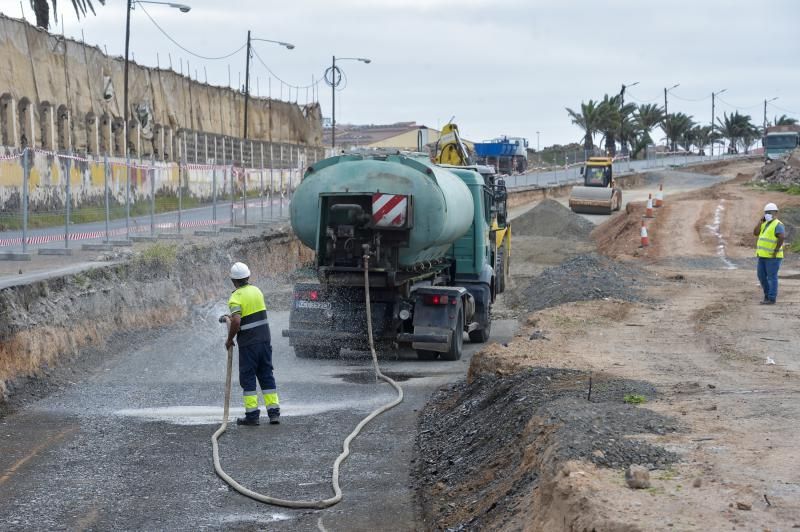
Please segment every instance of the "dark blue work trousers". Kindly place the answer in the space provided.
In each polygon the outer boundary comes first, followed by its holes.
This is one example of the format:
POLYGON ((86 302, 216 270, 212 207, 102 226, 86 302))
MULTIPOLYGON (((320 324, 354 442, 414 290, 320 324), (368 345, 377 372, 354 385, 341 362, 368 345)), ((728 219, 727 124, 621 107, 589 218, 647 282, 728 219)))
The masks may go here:
MULTIPOLYGON (((256 384, 260 385, 263 394, 276 393, 276 382, 273 375, 272 352, 269 336, 266 342, 259 342, 244 346, 239 345, 239 382, 246 396, 249 392, 255 392, 257 388, 256 384)), ((258 417, 260 412, 248 412, 248 417, 258 417)))

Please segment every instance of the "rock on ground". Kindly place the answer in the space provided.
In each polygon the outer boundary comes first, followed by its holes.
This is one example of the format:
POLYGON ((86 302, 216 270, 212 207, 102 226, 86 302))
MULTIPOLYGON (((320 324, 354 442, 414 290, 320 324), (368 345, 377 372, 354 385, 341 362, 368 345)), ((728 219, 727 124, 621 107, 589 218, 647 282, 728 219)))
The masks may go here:
POLYGON ((652 283, 653 279, 643 270, 635 266, 623 264, 592 253, 576 256, 555 267, 544 270, 540 275, 535 277, 524 287, 509 295, 513 303, 530 311, 535 311, 571 302, 592 300, 608 298, 636 302, 645 301, 642 289, 644 283, 652 283))
POLYGON ((651 487, 649 470, 643 466, 637 465, 630 465, 625 473, 625 477, 628 487, 635 489, 645 489, 651 487))
POLYGON ((512 229, 514 235, 566 238, 581 240, 588 240, 590 235, 595 225, 583 217, 574 213, 568 208, 553 199, 545 199, 529 211, 513 220, 512 229))

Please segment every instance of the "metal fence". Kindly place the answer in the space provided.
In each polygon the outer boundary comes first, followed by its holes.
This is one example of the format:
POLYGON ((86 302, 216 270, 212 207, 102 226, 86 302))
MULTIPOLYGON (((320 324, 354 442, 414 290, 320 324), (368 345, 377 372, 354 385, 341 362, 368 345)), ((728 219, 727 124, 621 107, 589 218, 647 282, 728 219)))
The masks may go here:
MULTIPOLYGON (((98 159, 36 149, 28 149, 0 157, 0 190, 4 207, 0 212, 0 252, 39 250, 40 254, 59 253, 58 249, 69 250, 78 243, 84 247, 121 246, 138 239, 177 238, 187 234, 214 235, 220 232, 261 223, 273 223, 287 218, 293 191, 302 178, 304 169, 318 159, 317 151, 311 158, 298 147, 288 148, 293 153, 285 154, 283 146, 271 148, 281 153, 269 154, 270 165, 244 169, 232 162, 227 164, 166 163, 153 160, 98 159)), ((744 156, 736 155, 700 156, 688 153, 653 153, 646 159, 632 161, 624 156, 614 160, 613 167, 616 175, 672 166, 681 166, 744 156)), ((579 170, 584 161, 507 177, 506 184, 511 189, 557 186, 582 182, 579 170)))
POLYGON ((321 150, 310 151, 296 145, 287 148, 275 146, 281 159, 269 157, 269 166, 245 169, 234 162, 226 164, 165 163, 153 160, 133 160, 85 157, 31 148, 0 157, 0 252, 39 250, 39 254, 55 254, 58 249, 70 250, 78 241, 85 247, 106 247, 127 245, 136 239, 177 238, 185 234, 213 235, 230 227, 274 222, 286 218, 293 191, 307 166, 320 158, 321 150))

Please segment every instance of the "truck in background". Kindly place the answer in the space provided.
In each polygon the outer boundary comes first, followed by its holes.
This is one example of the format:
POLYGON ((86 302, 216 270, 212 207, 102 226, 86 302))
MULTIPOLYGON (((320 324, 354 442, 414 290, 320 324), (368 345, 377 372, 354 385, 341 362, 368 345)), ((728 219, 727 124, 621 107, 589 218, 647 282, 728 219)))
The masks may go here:
POLYGON ((792 124, 794 125, 786 125, 770 126, 766 128, 766 133, 763 139, 764 153, 766 162, 775 159, 780 158, 792 151, 800 145, 800 125, 792 124))
POLYGON ((527 151, 529 143, 527 139, 520 137, 510 137, 505 136, 480 143, 475 143, 475 153, 478 164, 490 165, 495 167, 497 173, 508 175, 526 172, 528 165, 528 158, 527 151))

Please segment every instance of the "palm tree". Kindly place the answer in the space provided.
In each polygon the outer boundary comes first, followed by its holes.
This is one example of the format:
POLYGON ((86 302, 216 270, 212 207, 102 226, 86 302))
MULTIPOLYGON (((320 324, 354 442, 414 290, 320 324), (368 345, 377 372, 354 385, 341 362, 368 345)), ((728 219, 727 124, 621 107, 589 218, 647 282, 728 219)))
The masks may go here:
POLYGON ((687 137, 695 124, 692 119, 692 117, 679 112, 680 113, 671 113, 662 120, 662 126, 669 144, 671 151, 676 151, 679 143, 684 145, 687 149, 690 141, 687 137))
POLYGON ((584 132, 584 150, 589 151, 594 150, 594 144, 593 137, 598 131, 601 108, 600 110, 596 101, 590 100, 586 103, 581 102, 581 111, 577 112, 567 107, 566 110, 572 119, 572 123, 579 126, 584 132))
MULTIPOLYGON (((653 128, 663 121, 663 112, 662 108, 655 104, 640 104, 633 114, 633 119, 636 128, 640 135, 635 138, 635 142, 632 142, 632 157, 635 158, 638 153, 649 145, 654 144, 650 134, 653 128)), ((634 136, 629 138, 634 139, 634 136)))
MULTIPOLYGON (((34 12, 36 19, 36 26, 45 30, 49 28, 49 23, 51 4, 55 21, 57 22, 57 0, 31 0, 31 6, 34 12)), ((78 18, 79 19, 89 11, 93 14, 96 14, 94 7, 91 0, 70 0, 78 18)), ((96 0, 103 6, 106 0, 96 0)))
POLYGON ((774 118, 773 125, 777 126, 784 125, 795 125, 799 122, 796 118, 789 117, 784 113, 782 116, 774 118))
POLYGON ((723 119, 718 119, 720 135, 728 140, 732 149, 736 149, 740 146, 747 152, 754 141, 760 137, 761 133, 758 127, 753 124, 750 116, 741 114, 737 111, 729 115, 725 112, 723 119))
POLYGON ((600 112, 600 116, 598 126, 599 131, 603 134, 607 153, 613 157, 616 153, 616 140, 617 136, 623 129, 624 122, 632 114, 636 107, 634 104, 627 104, 621 107, 621 95, 616 95, 610 98, 607 93, 598 105, 600 112))
POLYGON ((712 128, 710 125, 706 126, 695 125, 690 131, 687 137, 698 150, 699 155, 705 155, 704 147, 712 143, 717 141, 718 135, 716 132, 712 132, 712 128))

